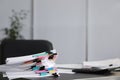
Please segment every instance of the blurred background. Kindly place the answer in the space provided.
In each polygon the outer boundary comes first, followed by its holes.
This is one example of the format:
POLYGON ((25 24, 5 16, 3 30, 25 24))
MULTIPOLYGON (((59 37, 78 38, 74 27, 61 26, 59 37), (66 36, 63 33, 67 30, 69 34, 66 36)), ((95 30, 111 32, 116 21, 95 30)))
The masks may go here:
POLYGON ((54 48, 56 49, 59 55, 57 61, 57 63, 68 63, 66 64, 72 63, 77 64, 87 60, 99 60, 113 58, 120 57, 120 35, 119 37, 120 31, 120 21, 120 0, 0 0, 0 39, 1 41, 7 38, 20 39, 24 39, 28 40, 29 39, 36 40, 43 39, 48 40, 53 43, 54 48))

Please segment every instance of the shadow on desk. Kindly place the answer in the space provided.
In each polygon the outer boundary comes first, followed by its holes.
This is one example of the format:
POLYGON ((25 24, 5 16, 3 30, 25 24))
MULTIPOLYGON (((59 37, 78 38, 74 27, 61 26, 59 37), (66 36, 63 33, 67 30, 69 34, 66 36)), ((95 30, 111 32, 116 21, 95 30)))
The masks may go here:
MULTIPOLYGON (((82 74, 84 73, 72 74, 62 73, 61 72, 60 77, 54 78, 56 77, 50 77, 38 78, 26 79, 22 78, 14 79, 12 80, 71 80, 78 79, 91 78, 99 77, 103 77, 108 76, 113 74, 106 75, 102 75, 90 74, 82 74)), ((2 75, 0 75, 0 80, 9 80, 6 78, 2 78, 1 79, 2 75)))
POLYGON ((57 80, 72 80, 77 79, 90 78, 99 77, 108 76, 112 74, 107 75, 109 74, 105 75, 90 74, 78 73, 76 74, 61 74, 60 78, 59 76, 57 80))

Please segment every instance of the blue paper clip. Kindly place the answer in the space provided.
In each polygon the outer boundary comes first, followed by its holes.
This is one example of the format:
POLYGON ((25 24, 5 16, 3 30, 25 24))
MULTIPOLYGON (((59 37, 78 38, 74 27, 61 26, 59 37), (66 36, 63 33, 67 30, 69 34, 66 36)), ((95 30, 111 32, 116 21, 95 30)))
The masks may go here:
POLYGON ((52 66, 51 68, 47 68, 48 72, 50 70, 54 70, 52 66))

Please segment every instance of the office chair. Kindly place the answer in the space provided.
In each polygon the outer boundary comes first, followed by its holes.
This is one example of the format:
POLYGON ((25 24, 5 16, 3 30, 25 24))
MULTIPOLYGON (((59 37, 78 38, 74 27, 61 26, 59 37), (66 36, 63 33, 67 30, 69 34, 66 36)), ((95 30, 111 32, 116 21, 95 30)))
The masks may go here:
POLYGON ((21 56, 29 55, 42 52, 47 51, 49 51, 53 49, 53 47, 52 43, 46 40, 4 40, 3 42, 2 40, 1 47, 1 57, 0 64, 5 64, 5 62, 6 58, 10 57, 14 57, 21 56))

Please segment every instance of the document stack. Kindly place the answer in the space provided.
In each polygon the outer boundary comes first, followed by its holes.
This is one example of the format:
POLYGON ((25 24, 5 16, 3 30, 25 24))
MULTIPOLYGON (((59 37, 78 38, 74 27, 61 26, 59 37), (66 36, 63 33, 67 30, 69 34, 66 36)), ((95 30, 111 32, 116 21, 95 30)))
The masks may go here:
POLYGON ((56 67, 55 63, 58 53, 57 55, 56 50, 52 50, 48 52, 44 52, 31 55, 26 56, 16 57, 7 58, 6 61, 6 65, 10 66, 14 68, 19 69, 19 70, 15 72, 16 71, 10 71, 6 72, 6 74, 9 78, 9 76, 13 78, 15 77, 13 76, 24 77, 32 77, 30 76, 35 77, 40 77, 53 76, 58 77, 59 75, 59 74, 56 67))

